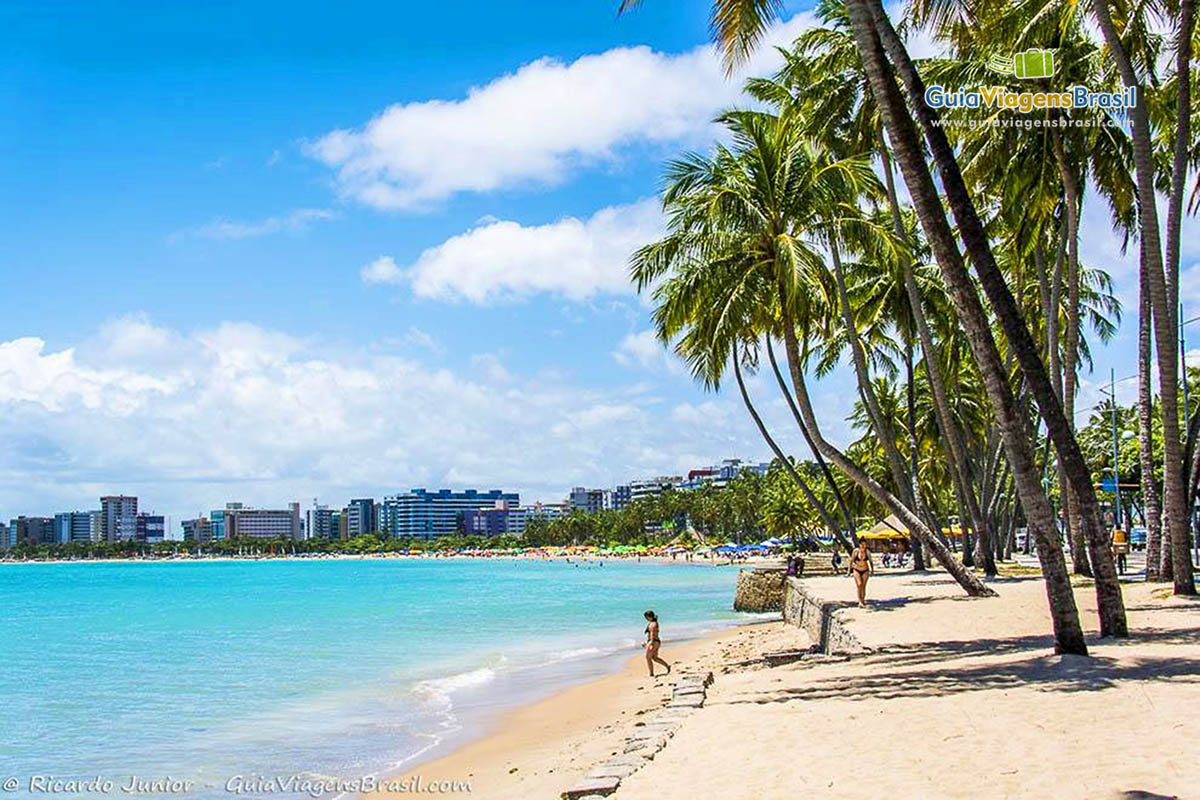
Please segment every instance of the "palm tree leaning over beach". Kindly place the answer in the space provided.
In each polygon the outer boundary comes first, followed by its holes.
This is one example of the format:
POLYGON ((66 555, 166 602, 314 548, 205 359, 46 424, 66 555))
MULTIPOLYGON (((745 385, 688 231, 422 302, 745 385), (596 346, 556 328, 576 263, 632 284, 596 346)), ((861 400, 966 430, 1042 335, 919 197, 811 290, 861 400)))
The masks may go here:
POLYGON ((632 272, 640 291, 665 278, 655 291, 657 330, 664 343, 679 339, 676 350, 710 386, 716 386, 733 347, 756 349, 759 335, 782 337, 797 408, 820 453, 879 503, 896 514, 971 595, 993 594, 964 567, 911 507, 871 477, 822 435, 807 392, 803 341, 813 332, 808 300, 816 294, 806 290, 826 268, 823 250, 836 253, 839 243, 862 236, 871 225, 858 212, 858 200, 881 191, 866 158, 835 159, 803 137, 781 116, 740 110, 721 116, 734 145, 718 146, 712 158, 692 154, 670 166, 664 200, 669 218, 669 235, 634 254, 632 272))
MULTIPOLYGON (((1045 499, 1026 423, 1015 400, 986 314, 964 262, 924 157, 917 127, 894 80, 889 55, 899 63, 906 90, 921 116, 922 125, 944 180, 960 231, 993 309, 1016 356, 1075 490, 1081 498, 1092 559, 1098 565, 1097 582, 1102 634, 1123 635, 1126 631, 1124 611, 1111 559, 1103 539, 1090 476, 1048 378, 1036 346, 989 249, 988 241, 944 135, 939 133, 922 96, 917 96, 921 80, 880 5, 864 0, 852 0, 848 6, 852 29, 873 94, 920 220, 975 355, 1003 439, 1015 481, 1047 572, 1047 585, 1053 607, 1066 607, 1062 584, 1054 579, 1053 548, 1048 546, 1050 537, 1057 538, 1049 502, 1027 504, 1028 499, 1045 499)), ((755 43, 779 6, 775 3, 719 2, 714 6, 714 33, 730 66, 755 43)), ((807 406, 798 343, 787 301, 779 307, 785 347, 799 405, 808 423, 812 406, 807 406)), ((1057 617, 1066 627, 1057 631, 1060 651, 1085 652, 1082 636, 1057 617)), ((827 457, 860 484, 865 476, 854 474, 854 466, 826 451, 827 457)), ((911 528, 929 530, 914 517, 911 528)), ((781 282, 781 297, 788 299, 787 285, 781 282)), ((816 439, 823 451, 829 444, 816 439)), ((893 496, 887 506, 899 505, 893 496)))
POLYGON ((995 341, 957 243, 960 239, 989 304, 1053 443, 1070 489, 1078 500, 1090 558, 1094 572, 1102 635, 1127 636, 1127 627, 1120 588, 1088 468, 1029 327, 992 252, 989 240, 936 111, 925 102, 924 82, 878 0, 848 0, 856 40, 917 213, 957 307, 959 317, 972 342, 1001 430, 1015 424, 1006 437, 1010 464, 1020 486, 1021 474, 1036 470, 1030 440, 1017 416, 1006 411, 1004 392, 1010 389, 997 368, 1001 365, 995 341), (922 151, 921 133, 934 160, 956 225, 952 230, 922 151), (1028 462, 1018 450, 1023 445, 1028 449, 1028 462), (893 78, 900 75, 903 95, 893 78), (907 103, 916 110, 916 121, 910 113, 907 103))

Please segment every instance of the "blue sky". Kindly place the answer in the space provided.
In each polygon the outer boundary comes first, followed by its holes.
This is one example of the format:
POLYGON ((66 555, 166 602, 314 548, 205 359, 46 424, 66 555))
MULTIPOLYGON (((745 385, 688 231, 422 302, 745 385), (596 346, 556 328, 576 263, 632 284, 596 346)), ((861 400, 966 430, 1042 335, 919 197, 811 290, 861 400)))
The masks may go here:
MULTIPOLYGON (((596 486, 766 452, 733 397, 705 395, 650 339, 648 309, 623 279, 627 253, 660 230, 654 197, 665 158, 712 141, 711 115, 738 96, 706 46, 705 3, 661 0, 618 20, 611 0, 570 3, 208 3, 7 3, 0 7, 0 215, 0 295, 7 299, 0 323, 0 450, 0 516, 92 507, 99 492, 136 491, 146 505, 179 517, 235 500, 264 505, 447 485, 513 488, 531 499, 556 499, 576 482, 596 486)), ((1083 253, 1110 266, 1128 300, 1131 274, 1096 203, 1083 253)), ((849 378, 839 372, 816 393, 834 439, 845 441, 849 378)), ((788 445, 796 444, 767 383, 754 382, 788 445)), ((1129 356, 1128 326, 1099 360, 1101 372, 1129 356)), ((771 40, 786 43, 809 21, 800 3, 771 40)), ((774 62, 766 51, 747 70, 764 74, 774 62)))

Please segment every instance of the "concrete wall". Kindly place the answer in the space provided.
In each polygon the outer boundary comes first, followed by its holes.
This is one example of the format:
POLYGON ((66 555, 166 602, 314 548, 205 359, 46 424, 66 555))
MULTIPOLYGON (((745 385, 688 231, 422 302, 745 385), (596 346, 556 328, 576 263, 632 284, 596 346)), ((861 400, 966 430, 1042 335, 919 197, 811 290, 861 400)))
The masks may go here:
POLYGON ((801 578, 785 578, 782 610, 785 622, 804 629, 822 653, 858 653, 867 650, 839 617, 839 611, 845 604, 827 601, 813 594, 801 578))
POLYGON ((733 610, 744 612, 777 612, 783 609, 785 571, 781 568, 768 568, 761 567, 740 569, 738 576, 733 610))

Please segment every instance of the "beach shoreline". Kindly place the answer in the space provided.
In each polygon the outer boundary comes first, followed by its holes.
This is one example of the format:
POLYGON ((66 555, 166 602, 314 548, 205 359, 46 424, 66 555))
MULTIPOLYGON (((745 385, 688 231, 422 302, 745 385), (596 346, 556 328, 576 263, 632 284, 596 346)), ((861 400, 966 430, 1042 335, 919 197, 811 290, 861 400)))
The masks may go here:
POLYGON ((625 659, 614 673, 561 688, 545 697, 507 709, 495 716, 479 734, 432 758, 416 760, 382 777, 391 786, 362 796, 374 798, 405 795, 418 785, 469 783, 471 798, 554 797, 610 755, 639 720, 666 705, 679 675, 721 667, 732 653, 752 654, 765 635, 790 637, 799 645, 808 642, 801 630, 785 626, 777 614, 766 618, 749 614, 747 620, 674 644, 665 641, 662 654, 672 665, 670 676, 657 666, 658 677, 650 679, 642 652, 625 659))
POLYGON ((642 657, 629 658, 620 671, 507 712, 480 737, 444 755, 388 776, 394 787, 368 796, 397 796, 417 785, 469 786, 472 799, 557 798, 607 761, 618 760, 642 720, 653 720, 669 698, 678 672, 716 675, 703 708, 685 720, 658 754, 621 782, 616 796, 625 800, 687 800, 697 797, 773 800, 802 795, 820 798, 918 796, 942 798, 1186 796, 1186 787, 1200 785, 1200 764, 1178 755, 1200 747, 1200 737, 1171 711, 1200 703, 1200 630, 1193 625, 1200 607, 1194 599, 1171 597, 1169 587, 1138 583, 1124 585, 1133 636, 1126 640, 1097 637, 1094 591, 1086 581, 1075 589, 1092 656, 1055 656, 1040 575, 990 580, 998 598, 968 598, 940 571, 883 573, 874 578, 869 609, 854 608, 853 585, 842 576, 805 581, 817 595, 839 604, 838 616, 868 647, 855 656, 812 656, 769 668, 760 657, 771 650, 806 649, 810 643, 805 632, 780 620, 738 625, 664 651, 677 668, 670 677, 649 680, 642 657), (813 741, 868 742, 870 769, 850 780, 841 757, 805 758, 796 754, 813 741), (1171 737, 1173 747, 1113 751, 1097 762, 1095 745, 1117 734, 1133 743, 1171 737), (771 764, 771 769, 731 769, 729 764, 771 764), (921 746, 907 746, 915 724, 921 732, 921 746), (968 772, 945 774, 945 764, 959 764, 968 772))

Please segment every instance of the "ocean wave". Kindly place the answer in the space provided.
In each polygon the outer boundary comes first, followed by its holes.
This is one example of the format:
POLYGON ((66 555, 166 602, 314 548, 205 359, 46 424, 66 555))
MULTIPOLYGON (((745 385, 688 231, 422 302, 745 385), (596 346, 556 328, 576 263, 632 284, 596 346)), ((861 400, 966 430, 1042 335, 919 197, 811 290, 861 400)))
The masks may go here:
POLYGON ((481 667, 476 669, 447 676, 441 678, 429 679, 418 682, 412 689, 415 694, 446 704, 450 704, 450 696, 455 692, 478 687, 491 682, 498 676, 495 669, 491 667, 481 667))

